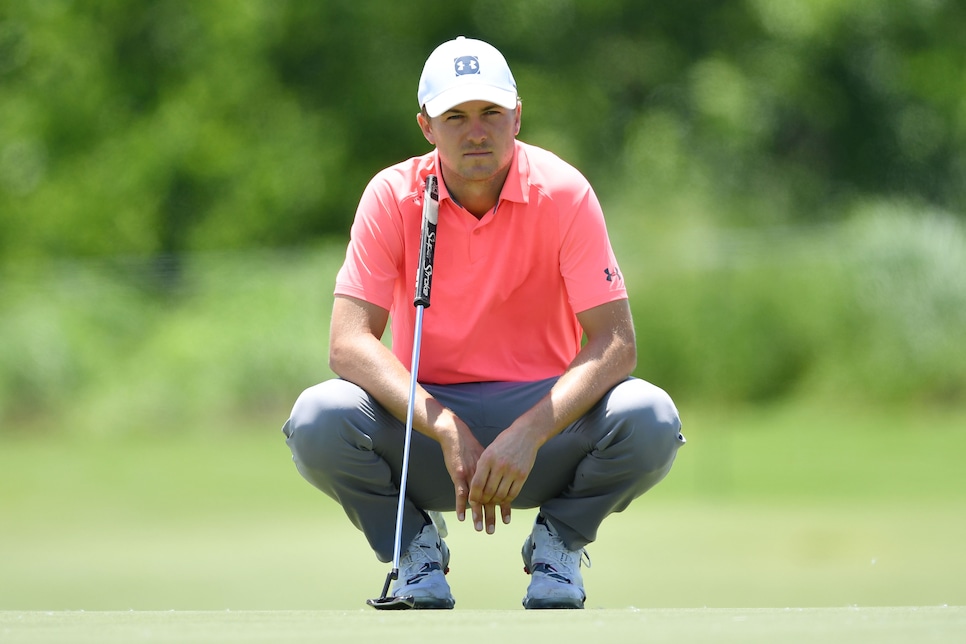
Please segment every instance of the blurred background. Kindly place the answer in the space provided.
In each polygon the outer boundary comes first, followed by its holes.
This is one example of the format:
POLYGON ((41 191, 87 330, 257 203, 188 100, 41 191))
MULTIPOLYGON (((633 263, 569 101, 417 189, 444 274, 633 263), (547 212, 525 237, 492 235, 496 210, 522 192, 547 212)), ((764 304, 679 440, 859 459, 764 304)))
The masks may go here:
MULTIPOLYGON (((952 0, 653 0, 468 0, 462 3, 377 0, 0 0, 0 609, 356 608, 379 591, 385 573, 334 504, 297 477, 279 430, 300 390, 324 379, 331 292, 358 197, 376 170, 429 150, 416 125, 416 85, 424 60, 436 45, 457 35, 486 39, 503 51, 514 72, 525 109, 520 139, 551 149, 586 173, 598 192, 631 295, 639 341, 639 375, 667 389, 679 404, 689 441, 667 481, 604 527, 587 580, 592 602, 602 606, 733 606, 966 603, 966 476, 960 463, 966 440, 966 7, 952 0)), ((451 525, 465 568, 451 579, 461 607, 517 607, 526 584, 516 557, 533 515, 523 514, 494 538, 451 525)))

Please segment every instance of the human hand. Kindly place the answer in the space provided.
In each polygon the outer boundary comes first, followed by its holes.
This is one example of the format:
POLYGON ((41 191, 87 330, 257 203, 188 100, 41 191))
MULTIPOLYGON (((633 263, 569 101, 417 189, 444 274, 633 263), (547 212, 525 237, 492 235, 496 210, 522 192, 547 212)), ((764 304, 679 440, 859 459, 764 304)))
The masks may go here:
POLYGON ((455 494, 455 509, 459 522, 464 520, 470 489, 470 483, 475 473, 479 459, 484 449, 466 425, 457 419, 455 429, 440 440, 445 465, 453 481, 455 494))
POLYGON ((483 452, 476 465, 476 471, 470 482, 469 501, 476 531, 483 531, 485 522, 486 533, 491 534, 495 533, 496 515, 496 507, 500 506, 503 524, 510 524, 512 501, 517 497, 528 477, 534 464, 538 446, 524 434, 508 428, 499 435, 483 452))

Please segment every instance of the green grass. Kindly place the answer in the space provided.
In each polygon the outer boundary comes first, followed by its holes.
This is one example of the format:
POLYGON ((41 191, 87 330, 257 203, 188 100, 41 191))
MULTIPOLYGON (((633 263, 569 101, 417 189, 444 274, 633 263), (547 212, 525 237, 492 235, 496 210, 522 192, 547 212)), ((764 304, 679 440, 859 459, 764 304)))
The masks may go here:
POLYGON ((325 642, 329 644, 386 641, 402 644, 423 644, 428 641, 470 642, 498 640, 505 644, 514 644, 539 640, 557 642, 658 643, 673 642, 728 644, 841 642, 851 644, 873 643, 880 644, 951 642, 966 629, 966 610, 960 607, 910 608, 737 609, 636 609, 569 612, 478 611, 377 613, 373 611, 279 611, 43 613, 0 612, 0 634, 8 644, 35 644, 55 642, 114 644, 137 642, 217 643, 270 642, 325 642))
MULTIPOLYGON (((497 633, 504 622, 520 635, 549 622, 550 632, 577 634, 605 627, 608 641, 634 641, 633 633, 648 632, 650 641, 699 641, 703 631, 707 641, 767 641, 783 628, 802 635, 800 641, 814 641, 824 631, 854 634, 861 641, 910 641, 909 630, 940 636, 963 626, 962 610, 897 610, 909 606, 966 606, 966 526, 963 413, 836 410, 801 405, 743 410, 695 410, 682 403, 688 441, 668 479, 625 512, 608 519, 590 550, 594 566, 585 572, 589 611, 559 619, 525 615, 519 605, 527 582, 518 553, 534 512, 519 512, 493 536, 477 534, 448 514, 453 559, 449 579, 458 602, 454 616, 419 616, 444 632, 457 627, 463 614, 482 631, 497 633)), ((156 641, 276 641, 261 635, 280 628, 281 642, 307 639, 320 628, 347 639, 357 624, 391 638, 390 625, 411 623, 364 608, 364 600, 379 593, 389 566, 377 562, 336 505, 305 483, 296 473, 275 422, 253 430, 92 438, 56 434, 8 436, 0 444, 0 641, 56 641, 57 633, 75 633, 61 641, 123 641, 126 633, 156 633, 156 641)))

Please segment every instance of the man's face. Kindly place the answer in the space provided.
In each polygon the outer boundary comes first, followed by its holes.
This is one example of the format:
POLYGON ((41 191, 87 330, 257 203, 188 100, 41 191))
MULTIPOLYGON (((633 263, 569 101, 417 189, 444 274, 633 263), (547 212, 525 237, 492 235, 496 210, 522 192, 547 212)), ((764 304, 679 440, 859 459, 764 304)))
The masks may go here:
POLYGON ((429 142, 436 146, 443 169, 444 177, 448 183, 503 180, 513 157, 514 141, 520 130, 521 109, 519 104, 513 110, 483 101, 470 101, 456 106, 437 117, 429 119, 420 113, 418 120, 424 135, 429 142))

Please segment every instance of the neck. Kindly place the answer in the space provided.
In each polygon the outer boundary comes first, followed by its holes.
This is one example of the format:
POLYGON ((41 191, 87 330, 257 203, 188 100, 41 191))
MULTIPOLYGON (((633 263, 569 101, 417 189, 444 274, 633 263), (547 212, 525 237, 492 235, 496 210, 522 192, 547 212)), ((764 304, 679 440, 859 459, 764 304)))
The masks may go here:
POLYGON ((497 175, 484 181, 467 181, 457 178, 452 182, 443 170, 443 180, 451 197, 457 203, 479 220, 497 205, 504 184, 509 171, 509 166, 497 175))

